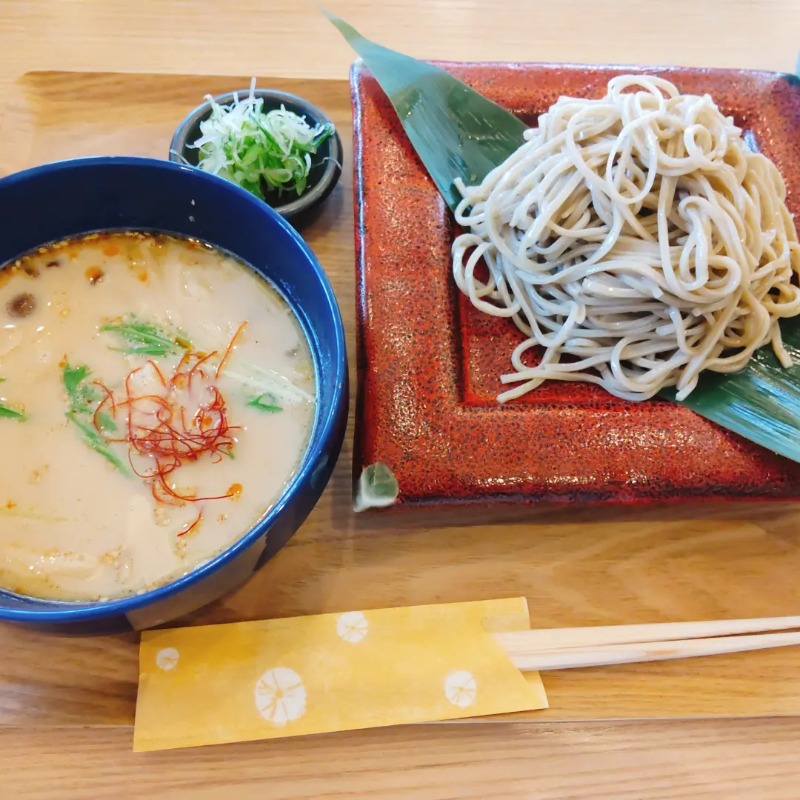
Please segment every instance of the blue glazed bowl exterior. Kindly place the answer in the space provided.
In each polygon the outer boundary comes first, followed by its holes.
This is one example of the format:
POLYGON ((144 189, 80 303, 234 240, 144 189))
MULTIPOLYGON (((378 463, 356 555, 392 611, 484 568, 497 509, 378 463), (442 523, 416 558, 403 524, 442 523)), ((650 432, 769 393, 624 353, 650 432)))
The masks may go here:
POLYGON ((0 179, 0 265, 40 245, 90 232, 118 229, 153 230, 201 239, 236 254, 274 284, 293 308, 307 335, 317 371, 317 412, 310 442, 299 470, 281 498, 250 531, 221 554, 177 580, 146 593, 105 602, 64 603, 17 596, 0 590, 0 619, 93 632, 125 625, 140 629, 167 622, 211 602, 240 583, 285 544, 316 504, 332 473, 342 445, 348 406, 347 366, 343 324, 333 291, 319 263, 297 232, 274 211, 233 184, 189 167, 152 159, 107 157, 59 162, 38 167, 0 179))

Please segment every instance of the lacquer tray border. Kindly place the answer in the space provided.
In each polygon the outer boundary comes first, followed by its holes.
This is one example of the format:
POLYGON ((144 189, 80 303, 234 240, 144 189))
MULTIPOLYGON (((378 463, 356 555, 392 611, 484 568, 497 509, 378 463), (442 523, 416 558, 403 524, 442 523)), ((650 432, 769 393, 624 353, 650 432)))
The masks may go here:
MULTIPOLYGON (((354 482, 366 466, 379 462, 389 467, 400 485, 397 505, 536 503, 630 504, 705 499, 799 499, 800 467, 736 436, 684 408, 659 400, 636 404, 559 385, 540 403, 532 393, 524 402, 499 407, 474 394, 464 375, 471 368, 470 341, 463 329, 490 325, 474 319, 479 314, 458 296, 450 274, 449 252, 454 228, 448 211, 410 144, 386 96, 366 68, 358 61, 350 72, 354 115, 354 172, 358 339, 358 387, 354 457, 354 482)), ((800 81, 779 73, 708 69, 522 64, 462 64, 441 65, 487 96, 530 121, 563 94, 597 93, 613 75, 632 71, 662 74, 687 92, 708 92, 745 127, 785 173, 791 210, 800 215, 800 81)), ((504 321, 492 320, 491 338, 504 321)))
MULTIPOLYGON (((794 613, 800 598, 789 576, 797 571, 794 514, 782 504, 758 505, 758 513, 705 508, 642 509, 634 523, 623 522, 617 511, 557 510, 531 533, 526 512, 448 512, 435 516, 352 515, 346 447, 332 485, 295 539, 236 594, 193 615, 185 624, 206 624, 349 609, 525 594, 535 625, 613 624, 794 613)), ((237 77, 135 73, 38 71, 20 76, 8 95, 8 113, 0 121, 5 147, 0 156, 0 170, 12 171, 56 158, 117 152, 163 157, 173 122, 192 106, 192 87, 227 90, 237 77), (139 113, 131 128, 131 108, 139 113)), ((558 722, 798 716, 800 701, 795 678, 799 650, 785 649, 715 658, 549 673, 544 677, 552 708, 547 711, 467 721, 463 724, 524 721, 527 726, 558 722)), ((0 722, 32 730, 59 724, 66 730, 93 725, 130 729, 137 672, 136 643, 130 635, 51 640, 25 628, 2 626, 0 643, 12 656, 4 666, 0 722), (41 652, 54 644, 59 648, 59 669, 48 668, 41 652)), ((336 286, 350 342, 353 331, 350 171, 346 169, 322 216, 306 234, 336 286)), ((350 128, 346 81, 280 80, 281 88, 316 97, 323 108, 332 91, 343 130, 350 128)))

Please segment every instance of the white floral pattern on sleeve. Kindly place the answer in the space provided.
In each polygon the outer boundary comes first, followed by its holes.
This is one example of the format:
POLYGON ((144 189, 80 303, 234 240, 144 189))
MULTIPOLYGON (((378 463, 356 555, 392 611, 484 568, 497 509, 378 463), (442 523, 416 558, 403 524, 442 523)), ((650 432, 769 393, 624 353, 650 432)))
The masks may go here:
POLYGON ((168 647, 162 649, 157 652, 155 659, 157 667, 164 671, 171 671, 177 666, 179 659, 179 654, 178 650, 172 647, 168 647))
POLYGON ((336 625, 337 635, 343 640, 352 644, 360 643, 367 636, 369 628, 369 624, 365 616, 361 611, 343 613, 337 618, 336 625))
POLYGON ((263 673, 256 683, 255 690, 255 704, 259 713, 263 718, 277 726, 282 726, 303 716, 306 710, 307 694, 301 678, 294 670, 284 667, 276 667, 263 673))
POLYGON ((444 692, 449 702, 461 708, 465 708, 475 704, 477 696, 477 682, 474 676, 469 672, 465 670, 460 670, 451 673, 446 676, 444 683, 444 692))

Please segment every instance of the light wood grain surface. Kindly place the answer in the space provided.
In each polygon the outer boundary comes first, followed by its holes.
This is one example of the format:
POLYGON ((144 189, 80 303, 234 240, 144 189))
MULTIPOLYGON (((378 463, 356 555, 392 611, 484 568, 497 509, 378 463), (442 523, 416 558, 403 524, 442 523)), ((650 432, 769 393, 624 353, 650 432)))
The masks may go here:
MULTIPOLYGON (((552 709, 527 721, 415 727, 144 755, 130 753, 136 685, 136 636, 73 639, 6 627, 0 630, 0 797, 237 797, 516 798, 795 798, 800 717, 800 652, 787 650, 665 664, 586 670, 545 676, 552 709)), ((187 619, 187 623, 238 620, 401 604, 526 595, 537 626, 649 622, 800 613, 800 509, 795 505, 689 506, 621 512, 456 512, 354 517, 349 508, 352 422, 342 459, 322 502, 288 547, 235 594, 187 619)), ((346 77, 352 54, 319 14, 316 4, 295 0, 139 0, 135 3, 117 0, 3 1, 0 13, 1 173, 62 156, 118 152, 163 155, 173 125, 204 91, 222 91, 254 74, 315 101, 332 114, 348 143, 350 123, 346 77)), ((793 69, 800 43, 800 4, 795 0, 674 0, 637 2, 506 0, 491 7, 483 0, 340 1, 328 5, 375 39, 417 56, 447 59, 659 63, 793 69)), ((342 183, 307 236, 335 285, 353 346, 352 183, 348 152, 342 183)))

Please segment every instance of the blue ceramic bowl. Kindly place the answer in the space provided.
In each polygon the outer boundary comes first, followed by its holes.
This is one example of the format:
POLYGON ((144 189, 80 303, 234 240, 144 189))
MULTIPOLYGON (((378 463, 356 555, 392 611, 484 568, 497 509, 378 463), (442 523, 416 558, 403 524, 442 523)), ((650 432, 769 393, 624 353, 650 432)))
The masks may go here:
POLYGON ((104 602, 57 602, 19 596, 0 590, 0 619, 57 627, 70 624, 83 630, 98 631, 123 624, 139 629, 166 622, 209 603, 242 582, 284 544, 310 513, 330 478, 341 448, 346 423, 348 398, 346 351, 342 321, 333 291, 319 263, 303 240, 284 219, 249 193, 222 179, 165 161, 123 157, 106 157, 67 161, 41 166, 0 179, 0 265, 40 245, 90 232, 118 229, 153 230, 199 238, 235 254, 273 282, 295 311, 308 338, 317 373, 318 402, 312 436, 298 472, 277 503, 248 533, 219 555, 183 577, 147 593, 104 602))

